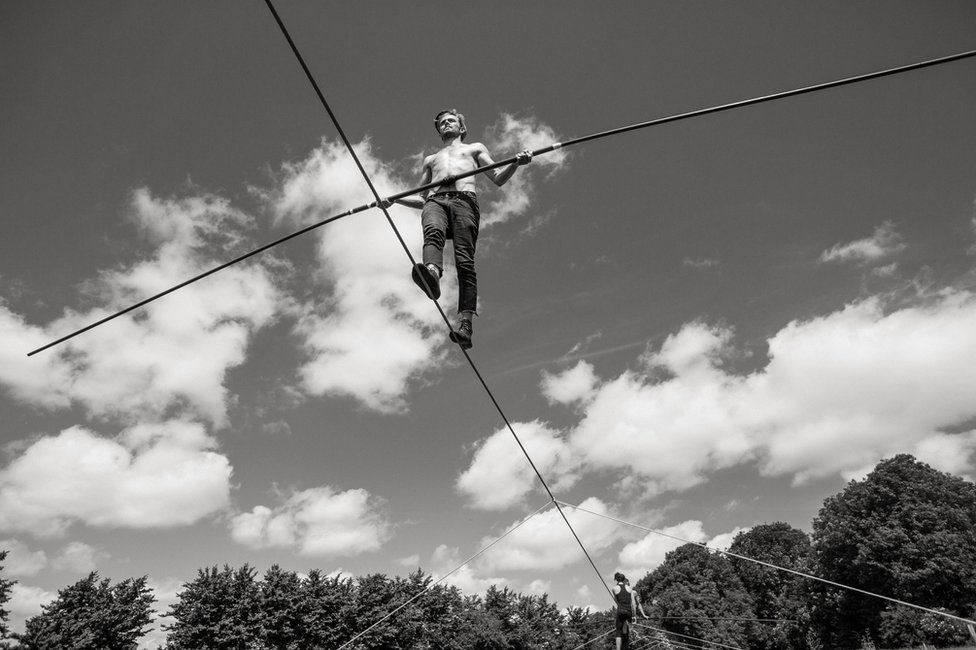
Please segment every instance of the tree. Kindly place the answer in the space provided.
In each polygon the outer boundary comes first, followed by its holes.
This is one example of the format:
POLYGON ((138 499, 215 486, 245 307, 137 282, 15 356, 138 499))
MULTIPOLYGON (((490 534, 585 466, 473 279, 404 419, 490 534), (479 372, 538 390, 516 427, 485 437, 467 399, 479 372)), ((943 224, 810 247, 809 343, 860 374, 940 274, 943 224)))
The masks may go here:
MULTIPOLYGON (((841 493, 827 499, 813 525, 813 546, 818 574, 835 582, 932 608, 941 607, 957 615, 966 615, 976 598, 976 485, 936 470, 904 454, 881 462, 863 481, 851 481, 841 493)), ((879 630, 888 602, 848 591, 827 593, 821 590, 817 614, 826 633, 828 645, 851 644, 863 635, 875 636, 879 630)))
POLYGON ((719 619, 736 618, 755 618, 752 600, 730 562, 725 557, 694 544, 686 544, 667 554, 665 560, 659 567, 636 583, 635 588, 645 604, 656 601, 655 610, 663 616, 662 626, 668 630, 705 640, 744 647, 748 645, 748 629, 744 622, 719 619), (672 616, 683 618, 668 619, 672 616))
POLYGON ((112 587, 109 578, 99 581, 97 572, 92 572, 85 578, 59 592, 56 600, 42 608, 44 612, 27 620, 25 633, 16 636, 25 650, 100 650, 106 648, 125 650, 137 648, 137 640, 144 635, 152 618, 152 608, 155 598, 146 584, 147 577, 125 580, 112 587))
POLYGON ((199 570, 197 578, 186 585, 168 614, 176 620, 173 624, 165 628, 169 633, 167 639, 167 650, 197 650, 204 647, 210 650, 250 650, 262 647, 263 618, 260 587, 255 580, 256 570, 246 564, 236 571, 225 565, 221 571, 215 567, 199 570))
MULTIPOLYGON (((9 628, 9 611, 4 606, 10 599, 13 586, 16 581, 10 581, 0 578, 0 640, 8 638, 10 633, 9 628)), ((3 550, 0 553, 0 572, 3 568, 3 563, 9 551, 3 550)))
POLYGON ((303 625, 303 615, 307 609, 302 601, 301 582, 296 573, 284 571, 276 564, 269 568, 260 584, 264 647, 270 650, 291 650, 298 647, 300 640, 304 634, 303 625))
POLYGON ((353 580, 349 578, 344 579, 339 576, 325 577, 317 570, 312 570, 300 585, 303 628, 302 638, 298 644, 296 650, 308 650, 338 647, 355 634, 355 610, 353 605, 355 590, 353 580))
POLYGON ((781 567, 810 574, 810 540, 807 534, 782 522, 770 524, 762 524, 736 536, 729 549, 731 553, 763 562, 773 566, 766 566, 734 557, 729 558, 744 587, 752 597, 756 617, 763 619, 783 619, 779 621, 752 622, 748 626, 751 647, 760 650, 797 650, 806 647, 805 633, 809 626, 809 612, 805 601, 809 586, 808 579, 771 567, 781 567))

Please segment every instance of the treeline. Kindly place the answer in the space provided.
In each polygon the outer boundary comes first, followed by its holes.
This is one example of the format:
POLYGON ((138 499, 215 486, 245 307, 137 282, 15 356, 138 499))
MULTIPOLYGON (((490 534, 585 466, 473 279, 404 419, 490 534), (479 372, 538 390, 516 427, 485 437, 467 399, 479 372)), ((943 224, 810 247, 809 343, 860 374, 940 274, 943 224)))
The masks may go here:
MULTIPOLYGON (((755 650, 807 650, 859 648, 947 647, 965 645, 970 637, 965 625, 948 618, 802 577, 799 572, 969 619, 976 617, 976 486, 902 455, 880 463, 864 481, 851 482, 841 493, 827 499, 814 522, 812 536, 783 523, 763 524, 735 537, 728 556, 689 543, 669 553, 661 565, 635 583, 653 626, 698 639, 755 650), (730 554, 793 570, 786 573, 730 554)), ((571 650, 612 629, 612 613, 560 608, 545 596, 528 595, 491 586, 483 596, 464 595, 457 587, 433 584, 433 578, 419 569, 405 578, 374 574, 355 578, 323 575, 315 569, 305 576, 273 566, 260 577, 253 567, 202 568, 169 609, 165 650, 336 649, 419 593, 425 593, 348 647, 356 649, 381 648, 505 650, 536 649, 571 650)), ((69 587, 27 623, 26 631, 7 642, 7 647, 22 650, 134 648, 152 624, 153 596, 143 577, 113 584, 93 574, 69 587)), ((5 610, 12 582, 0 580, 0 632, 9 637, 5 610)), ((586 647, 612 648, 612 635, 586 647)))

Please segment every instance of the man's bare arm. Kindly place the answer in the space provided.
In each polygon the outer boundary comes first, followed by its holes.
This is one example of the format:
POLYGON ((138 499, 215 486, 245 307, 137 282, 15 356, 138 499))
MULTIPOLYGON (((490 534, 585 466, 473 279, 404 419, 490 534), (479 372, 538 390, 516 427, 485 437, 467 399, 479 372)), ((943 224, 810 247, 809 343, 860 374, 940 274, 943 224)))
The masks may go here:
MULTIPOLYGON (((519 166, 527 164, 532 160, 532 154, 530 150, 525 150, 518 153, 514 162, 500 171, 496 169, 483 172, 497 186, 502 186, 512 177, 519 166)), ((486 147, 482 144, 476 144, 477 149, 475 155, 475 160, 478 166, 486 166, 494 163, 489 154, 486 147)))
MULTIPOLYGON (((395 203, 416 209, 422 209, 426 200, 429 190, 426 190, 420 193, 420 198, 410 197, 406 197, 396 200, 395 203)), ((422 176, 420 181, 420 185, 425 185, 431 182, 431 170, 428 157, 425 161, 422 176)), ((381 206, 389 208, 389 205, 381 206)), ((388 203, 384 201, 383 203, 388 203)))

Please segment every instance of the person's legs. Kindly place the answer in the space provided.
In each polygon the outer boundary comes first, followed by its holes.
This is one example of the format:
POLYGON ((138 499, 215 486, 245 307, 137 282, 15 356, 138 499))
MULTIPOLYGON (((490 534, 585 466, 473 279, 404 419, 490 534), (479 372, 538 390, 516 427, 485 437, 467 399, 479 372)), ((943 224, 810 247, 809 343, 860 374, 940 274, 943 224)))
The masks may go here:
POLYGON ((451 229, 453 234, 455 262, 457 270, 459 289, 458 305, 459 317, 457 329, 450 338, 464 349, 472 347, 473 320, 477 307, 477 278, 475 268, 475 255, 480 219, 480 214, 477 203, 474 199, 454 198, 451 205, 451 229))
POLYGON ((415 266, 412 272, 413 281, 431 298, 435 300, 439 298, 440 294, 439 280, 442 274, 443 264, 443 250, 448 231, 449 221, 448 210, 435 200, 428 200, 424 205, 421 217, 424 238, 423 255, 423 263, 415 266))
POLYGON ((468 319, 477 311, 477 277, 475 267, 475 254, 480 222, 480 213, 476 200, 456 198, 452 200, 452 224, 455 262, 457 270, 459 288, 458 311, 464 316, 466 311, 468 319))
POLYGON ((424 238, 423 253, 423 264, 436 266, 439 270, 443 270, 443 253, 448 225, 448 213, 444 206, 433 200, 427 200, 424 205, 421 216, 421 221, 424 238))

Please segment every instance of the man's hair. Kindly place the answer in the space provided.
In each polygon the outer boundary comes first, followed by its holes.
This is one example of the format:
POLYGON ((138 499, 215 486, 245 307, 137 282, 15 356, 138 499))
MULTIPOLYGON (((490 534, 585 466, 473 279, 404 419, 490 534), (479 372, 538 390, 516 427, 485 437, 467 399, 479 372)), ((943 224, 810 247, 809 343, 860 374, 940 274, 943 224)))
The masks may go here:
POLYGON ((615 582, 626 582, 626 580, 625 575, 620 572, 618 572, 614 574, 614 578, 615 582))
POLYGON ((460 127, 460 138, 462 142, 465 140, 467 134, 467 130, 464 116, 455 109, 448 109, 438 112, 434 119, 435 130, 440 133, 438 125, 440 117, 446 114, 450 114, 455 116, 458 119, 460 127))

